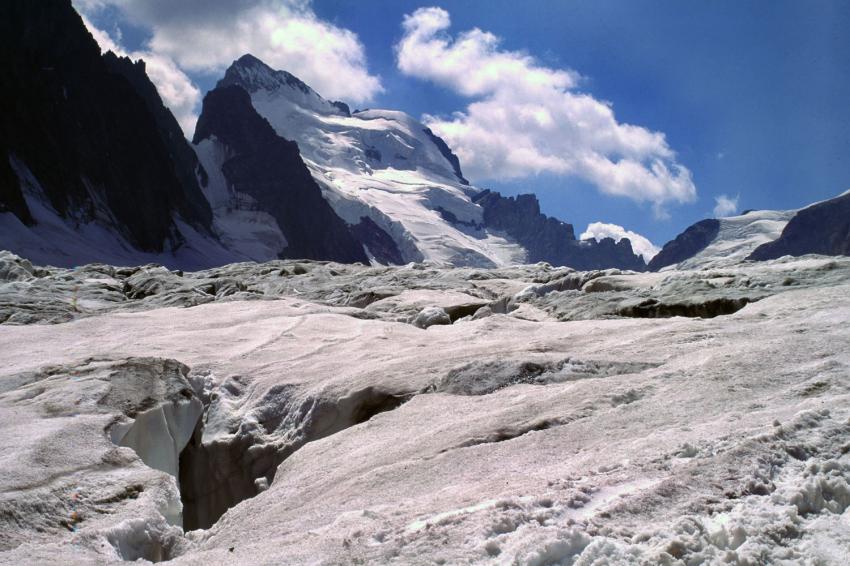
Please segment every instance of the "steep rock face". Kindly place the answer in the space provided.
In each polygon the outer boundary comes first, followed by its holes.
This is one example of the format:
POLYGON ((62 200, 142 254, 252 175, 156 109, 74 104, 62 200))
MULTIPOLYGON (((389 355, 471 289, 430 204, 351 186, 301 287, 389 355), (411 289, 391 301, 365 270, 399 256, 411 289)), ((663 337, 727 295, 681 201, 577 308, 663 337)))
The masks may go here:
POLYGON ((797 256, 807 254, 840 255, 850 255, 850 191, 840 196, 808 207, 798 212, 788 223, 779 238, 774 241, 763 244, 750 255, 748 259, 761 260, 773 259, 786 255, 797 256))
POLYGON ((379 227, 371 218, 364 216, 359 223, 351 226, 351 230, 354 235, 366 248, 371 256, 380 263, 387 265, 400 265, 404 263, 402 254, 392 237, 379 227))
POLYGON ((505 197, 497 192, 484 190, 471 198, 483 208, 484 227, 505 232, 527 249, 527 262, 545 261, 554 265, 563 265, 583 270, 590 269, 618 268, 640 271, 647 269, 643 259, 633 252, 630 241, 625 238, 616 243, 611 237, 599 241, 577 241, 572 225, 542 214, 536 197, 531 194, 520 195, 516 197, 505 197))
POLYGON ((423 131, 434 143, 445 158, 452 165, 455 175, 462 184, 469 185, 468 179, 464 179, 460 166, 459 158, 451 150, 446 142, 438 136, 429 128, 424 128, 423 131))
POLYGON ((206 139, 221 143, 227 156, 220 169, 228 185, 233 191, 250 196, 261 210, 269 213, 276 221, 288 244, 280 253, 280 257, 334 260, 342 262, 368 261, 366 255, 343 221, 333 212, 301 159, 297 144, 278 136, 266 120, 254 111, 249 94, 241 86, 231 85, 216 88, 205 96, 201 115, 197 125, 193 143, 198 144, 206 139))
POLYGON ((141 60, 134 62, 129 57, 119 57, 111 52, 103 53, 103 59, 110 71, 120 74, 128 80, 143 99, 148 109, 153 116, 161 138, 174 164, 174 172, 183 187, 190 205, 198 217, 203 219, 208 226, 212 218, 211 210, 202 192, 202 188, 208 181, 208 177, 175 117, 162 101, 154 85, 147 75, 145 62, 141 60))
POLYGON ((116 231, 138 250, 156 252, 179 246, 183 238, 173 219, 175 215, 204 232, 210 228, 211 213, 200 192, 192 165, 178 155, 179 139, 166 140, 150 107, 162 105, 143 73, 131 81, 104 61, 99 48, 68 1, 32 2, 24 0, 11 0, 0 5, 0 60, 4 61, 4 86, 0 93, 0 211, 12 212, 24 225, 35 223, 22 184, 41 187, 41 198, 64 219, 81 225, 97 219, 116 231), (138 91, 139 84, 149 91, 147 97, 138 91))
POLYGON ((575 243, 579 246, 572 251, 576 258, 575 263, 577 269, 599 269, 616 268, 637 271, 646 271, 646 264, 642 257, 635 253, 628 238, 623 238, 617 241, 609 237, 599 241, 591 240, 583 240, 575 243))
MULTIPOLYGON (((4 159, 0 158, 0 213, 10 213, 14 215, 22 222, 26 225, 32 225, 34 221, 27 205, 20 186, 20 181, 12 168, 9 157, 4 159)), ((2 138, 0 138, 0 157, 10 155, 2 138)))
POLYGON ((661 268, 681 262, 692 257, 707 247, 718 235, 720 228, 720 221, 716 219, 706 219, 696 223, 688 228, 673 240, 665 244, 660 252, 649 262, 648 267, 650 271, 657 271, 661 268))
POLYGON ((344 103, 336 103, 325 100, 309 86, 291 73, 283 70, 273 70, 260 60, 252 55, 245 54, 226 70, 225 76, 217 82, 216 88, 236 85, 241 87, 249 93, 259 91, 279 91, 283 88, 292 100, 305 108, 322 113, 350 116, 350 111, 344 103))

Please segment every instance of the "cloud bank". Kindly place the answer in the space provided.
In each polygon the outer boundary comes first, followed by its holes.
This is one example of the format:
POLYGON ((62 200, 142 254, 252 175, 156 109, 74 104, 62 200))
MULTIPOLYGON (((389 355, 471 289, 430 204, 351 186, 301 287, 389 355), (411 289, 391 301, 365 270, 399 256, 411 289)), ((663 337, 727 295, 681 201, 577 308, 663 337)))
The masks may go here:
POLYGON ((554 69, 541 65, 529 54, 501 49, 499 37, 476 28, 453 37, 447 33, 451 23, 449 13, 441 8, 419 8, 404 18, 402 39, 396 45, 398 69, 407 75, 435 82, 473 100, 465 110, 448 117, 424 116, 426 124, 444 138, 459 156, 467 173, 476 180, 518 178, 544 172, 576 177, 592 183, 602 192, 653 204, 658 215, 663 217, 665 204, 694 202, 697 192, 690 171, 677 161, 663 134, 617 121, 610 104, 576 90, 581 78, 574 71, 554 69))
POLYGON ((192 89, 197 90, 185 73, 219 75, 236 59, 246 53, 253 54, 274 68, 287 70, 302 79, 325 97, 359 103, 367 102, 383 90, 380 78, 369 73, 364 48, 356 34, 318 18, 306 0, 127 0, 75 0, 75 7, 86 16, 108 7, 114 7, 127 22, 152 34, 143 51, 127 53, 112 37, 88 24, 93 33, 103 49, 114 49, 133 58, 143 58, 148 64, 148 72, 166 103, 178 117, 187 135, 193 131, 200 94, 195 98, 192 89))
POLYGON ((621 226, 614 224, 599 222, 595 222, 589 224, 585 232, 580 235, 580 240, 585 240, 594 239, 599 241, 605 238, 612 238, 618 242, 624 238, 628 238, 635 253, 642 256, 647 263, 660 251, 660 248, 652 243, 649 239, 635 232, 627 230, 621 226))
POLYGON ((724 194, 715 197, 715 206, 713 210, 714 216, 720 218, 735 215, 738 209, 739 196, 731 197, 724 194))

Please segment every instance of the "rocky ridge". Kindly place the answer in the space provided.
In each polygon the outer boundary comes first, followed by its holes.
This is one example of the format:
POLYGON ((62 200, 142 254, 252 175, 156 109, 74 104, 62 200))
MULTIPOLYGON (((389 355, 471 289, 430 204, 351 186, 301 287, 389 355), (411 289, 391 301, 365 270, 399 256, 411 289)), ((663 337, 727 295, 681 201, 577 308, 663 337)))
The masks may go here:
MULTIPOLYGON (((14 229, 25 234, 22 246, 38 247, 37 220, 32 207, 43 206, 60 219, 80 225, 100 225, 142 252, 160 252, 180 246, 191 231, 181 227, 177 219, 203 233, 210 233, 212 214, 199 186, 197 162, 183 137, 175 135, 172 120, 142 68, 111 56, 101 57, 100 49, 69 2, 28 2, 16 0, 4 3, 0 13, 0 31, 4 39, 0 47, 0 55, 5 63, 5 87, 0 97, 4 111, 0 123, 0 211, 12 213, 3 222, 18 223, 14 229)), ((5 238, 10 236, 14 227, 4 225, 5 238)))
POLYGON ((850 255, 850 192, 846 192, 838 197, 814 204, 799 211, 791 218, 778 238, 758 247, 749 257, 754 260, 774 259, 786 255, 798 256, 812 253, 830 255, 850 255))

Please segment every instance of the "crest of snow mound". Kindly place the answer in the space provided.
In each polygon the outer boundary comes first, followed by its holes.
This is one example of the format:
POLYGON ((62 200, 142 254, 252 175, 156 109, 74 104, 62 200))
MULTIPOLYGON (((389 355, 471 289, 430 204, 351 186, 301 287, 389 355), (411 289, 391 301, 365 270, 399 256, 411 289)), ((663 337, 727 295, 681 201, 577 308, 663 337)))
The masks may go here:
POLYGON ((667 243, 649 265, 650 271, 657 271, 670 265, 680 269, 697 269, 721 267, 744 261, 758 246, 777 239, 797 210, 783 211, 761 210, 763 211, 749 211, 741 215, 718 219, 705 219, 691 226, 673 240, 667 243))

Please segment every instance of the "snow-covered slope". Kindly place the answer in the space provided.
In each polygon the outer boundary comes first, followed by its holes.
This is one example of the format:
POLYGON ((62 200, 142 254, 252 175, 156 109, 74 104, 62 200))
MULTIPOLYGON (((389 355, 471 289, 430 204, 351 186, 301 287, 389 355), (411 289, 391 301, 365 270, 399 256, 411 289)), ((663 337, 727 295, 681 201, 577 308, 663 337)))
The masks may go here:
MULTIPOLYGON (((387 110, 367 110, 350 113, 345 104, 329 102, 288 72, 273 70, 254 57, 246 54, 231 66, 218 86, 239 85, 250 93, 253 107, 269 121, 280 136, 297 142, 303 158, 337 214, 352 226, 367 217, 393 237, 405 261, 429 260, 460 265, 500 265, 522 261, 525 255, 522 247, 482 228, 482 210, 469 199, 477 190, 469 187, 447 149, 421 123, 402 112, 387 110)), ((209 148, 199 149, 205 166, 210 167, 209 148)))
POLYGON ((52 205, 38 181, 22 163, 13 160, 12 164, 21 181, 21 193, 34 223, 28 227, 12 212, 0 212, 0 247, 11 249, 34 262, 62 267, 70 267, 92 263, 108 263, 118 265, 133 265, 143 263, 155 263, 181 269, 202 269, 228 262, 243 261, 251 258, 245 254, 226 248, 212 235, 199 230, 186 222, 176 213, 172 220, 179 233, 175 241, 166 242, 167 246, 162 252, 143 252, 131 243, 120 229, 120 223, 109 212, 109 207, 95 207, 95 215, 86 212, 90 209, 67 211, 64 217, 52 205))
POLYGON ((254 259, 274 259, 278 257, 304 258, 345 262, 369 261, 361 243, 353 235, 350 227, 334 213, 302 159, 296 143, 280 137, 252 106, 249 94, 239 86, 231 85, 213 89, 205 97, 193 140, 212 173, 206 189, 213 211, 214 225, 222 238, 240 250, 251 247, 254 253, 270 254, 254 259), (259 231, 263 227, 269 227, 265 232, 259 231))
MULTIPOLYGON (((716 234, 702 249, 680 250, 686 258, 671 265, 664 265, 659 268, 668 269, 675 267, 681 269, 695 269, 720 267, 732 265, 745 259, 760 245, 778 238, 789 221, 797 211, 793 210, 785 211, 759 210, 732 217, 718 219, 713 223, 716 234)), ((675 240, 665 245, 659 255, 670 252, 675 240)))
POLYGON ((850 539, 850 351, 850 258, 809 257, 745 263, 731 268, 654 273, 578 272, 538 264, 490 270, 426 266, 374 267, 316 262, 247 263, 180 275, 157 267, 119 269, 100 264, 72 270, 38 268, 0 252, 0 564, 114 564, 141 559, 178 565, 236 564, 489 564, 510 565, 777 564, 846 565, 850 539), (420 315, 429 310, 444 313, 442 323, 424 329, 420 315), (588 319, 557 322, 581 303, 588 319))
POLYGON ((277 259, 279 254, 288 244, 280 228, 271 215, 257 208, 255 199, 245 194, 230 190, 222 173, 222 167, 227 157, 223 147, 211 140, 204 140, 194 146, 200 162, 209 175, 209 181, 204 191, 213 212, 213 229, 226 248, 239 250, 248 259, 256 261, 265 261, 277 259))

